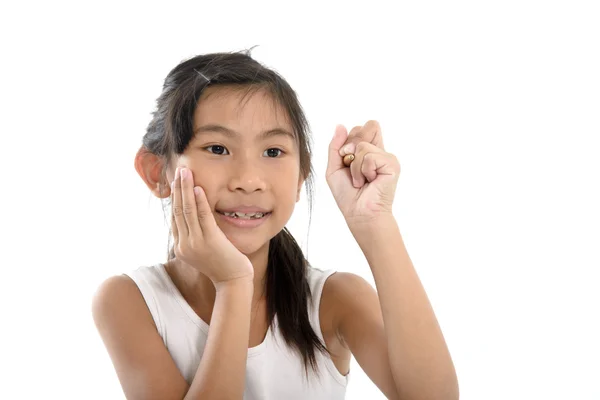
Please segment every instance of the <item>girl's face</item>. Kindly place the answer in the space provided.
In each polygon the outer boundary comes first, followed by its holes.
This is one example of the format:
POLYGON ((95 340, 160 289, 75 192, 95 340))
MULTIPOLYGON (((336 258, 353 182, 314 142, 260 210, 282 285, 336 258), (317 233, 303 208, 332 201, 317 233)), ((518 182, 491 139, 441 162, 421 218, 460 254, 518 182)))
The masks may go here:
POLYGON ((293 135, 293 130, 283 109, 274 103, 270 95, 261 90, 244 98, 245 89, 209 87, 203 92, 194 115, 194 136, 183 155, 177 161, 177 166, 186 166, 192 170, 195 184, 204 189, 217 223, 229 240, 244 254, 251 254, 260 249, 286 225, 298 200, 303 180, 300 175, 299 150, 293 135), (236 224, 242 220, 233 221, 221 212, 238 210, 249 212, 253 209, 259 209, 269 213, 258 221, 246 221, 258 224, 253 227, 241 227, 236 224))

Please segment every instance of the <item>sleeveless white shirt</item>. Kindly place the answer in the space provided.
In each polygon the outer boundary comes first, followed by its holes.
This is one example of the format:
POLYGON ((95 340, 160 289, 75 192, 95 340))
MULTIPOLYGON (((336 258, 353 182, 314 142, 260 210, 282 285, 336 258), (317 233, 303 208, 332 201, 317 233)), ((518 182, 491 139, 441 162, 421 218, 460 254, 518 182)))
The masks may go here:
MULTIPOLYGON (((330 357, 317 350, 315 354, 318 364, 319 376, 315 375, 312 366, 308 368, 310 380, 306 381, 304 366, 300 354, 287 347, 277 325, 276 316, 274 327, 269 329, 263 343, 248 349, 244 395, 243 400, 335 400, 344 399, 349 376, 340 374, 330 357)), ((209 327, 193 310, 180 293, 167 273, 162 263, 152 266, 141 267, 126 273, 137 285, 149 309, 161 337, 179 370, 188 383, 191 384, 200 362, 207 339, 209 327)), ((322 270, 309 266, 307 276, 312 295, 312 302, 308 304, 309 319, 312 327, 320 340, 324 343, 319 320, 319 308, 323 286, 327 278, 333 274, 334 270, 322 270)))

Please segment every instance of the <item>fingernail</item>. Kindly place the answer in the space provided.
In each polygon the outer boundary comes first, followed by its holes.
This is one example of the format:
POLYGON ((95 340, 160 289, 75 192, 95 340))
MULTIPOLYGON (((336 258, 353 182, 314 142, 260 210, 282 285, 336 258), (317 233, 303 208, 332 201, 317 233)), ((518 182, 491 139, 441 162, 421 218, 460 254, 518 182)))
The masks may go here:
POLYGON ((353 153, 349 151, 350 149, 351 144, 346 144, 346 145, 341 148, 340 148, 339 152, 342 157, 348 154, 349 154, 353 153))
POLYGON ((183 178, 184 180, 187 176, 187 170, 186 168, 182 168, 180 172, 182 180, 183 178))
POLYGON ((179 177, 180 168, 178 167, 177 166, 175 173, 174 179, 178 179, 179 177))
POLYGON ((355 145, 352 143, 348 144, 343 147, 343 152, 346 154, 353 154, 355 149, 355 145))

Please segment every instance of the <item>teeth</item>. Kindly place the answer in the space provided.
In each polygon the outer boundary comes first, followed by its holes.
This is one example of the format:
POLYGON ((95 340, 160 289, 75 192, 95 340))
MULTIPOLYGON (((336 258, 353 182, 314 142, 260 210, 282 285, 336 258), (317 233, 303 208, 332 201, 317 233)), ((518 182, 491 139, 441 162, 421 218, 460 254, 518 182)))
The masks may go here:
POLYGON ((261 212, 255 213, 247 213, 249 214, 238 212, 224 212, 223 214, 227 216, 244 219, 253 219, 262 218, 264 215, 264 213, 259 213, 261 212))

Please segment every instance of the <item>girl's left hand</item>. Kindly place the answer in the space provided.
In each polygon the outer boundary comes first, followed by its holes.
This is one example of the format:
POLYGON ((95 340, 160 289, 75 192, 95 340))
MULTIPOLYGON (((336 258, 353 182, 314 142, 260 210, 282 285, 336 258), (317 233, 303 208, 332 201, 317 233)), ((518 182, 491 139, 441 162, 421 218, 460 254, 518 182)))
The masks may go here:
POLYGON ((368 223, 382 216, 392 215, 392 205, 400 172, 400 163, 394 155, 386 152, 384 148, 380 125, 377 121, 369 121, 363 126, 354 127, 349 134, 344 126, 338 125, 334 136, 329 147, 329 156, 326 174, 326 180, 339 208, 347 221, 348 225, 368 223), (349 167, 344 166, 343 157, 347 154, 354 154, 355 158, 349 167))

